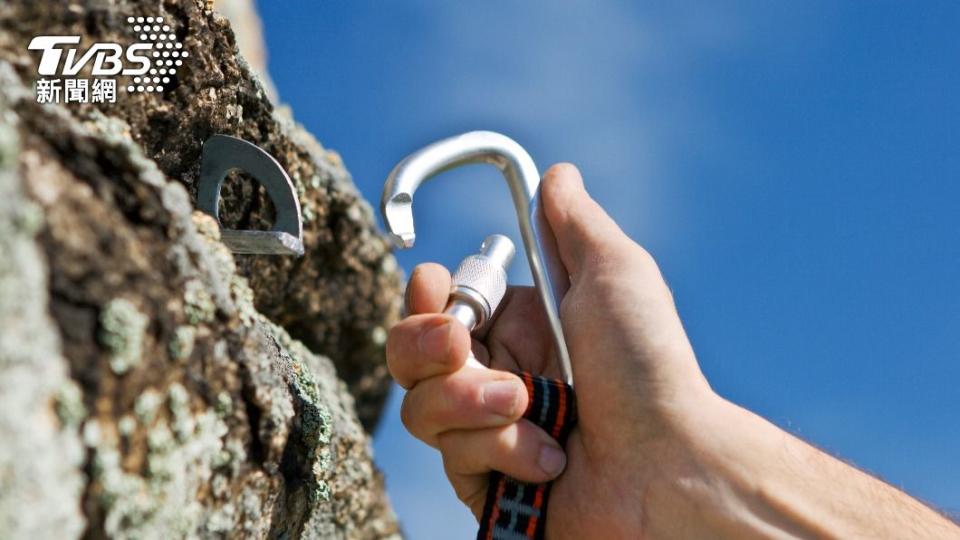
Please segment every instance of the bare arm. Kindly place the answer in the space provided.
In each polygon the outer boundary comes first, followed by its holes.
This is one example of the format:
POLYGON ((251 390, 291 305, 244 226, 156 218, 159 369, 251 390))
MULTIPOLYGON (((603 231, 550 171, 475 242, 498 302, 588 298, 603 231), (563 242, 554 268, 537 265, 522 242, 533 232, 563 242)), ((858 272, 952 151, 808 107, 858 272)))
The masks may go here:
MULTIPOLYGON (((698 472, 691 476, 676 475, 663 492, 665 506, 692 505, 699 510, 690 518, 712 536, 732 538, 917 538, 960 538, 960 528, 943 516, 897 489, 813 447, 747 410, 717 398, 712 407, 700 409, 688 434, 687 444, 698 472)), ((648 514, 651 531, 661 528, 668 538, 676 528, 675 523, 659 523, 656 514, 648 514)))
POLYGON ((699 416, 705 435, 695 437, 690 444, 702 469, 702 476, 693 483, 677 483, 674 504, 686 499, 695 500, 703 511, 704 523, 715 532, 724 531, 729 538, 790 536, 806 538, 960 538, 960 531, 954 523, 897 489, 813 447, 745 409, 723 402, 705 414, 702 410, 699 416))

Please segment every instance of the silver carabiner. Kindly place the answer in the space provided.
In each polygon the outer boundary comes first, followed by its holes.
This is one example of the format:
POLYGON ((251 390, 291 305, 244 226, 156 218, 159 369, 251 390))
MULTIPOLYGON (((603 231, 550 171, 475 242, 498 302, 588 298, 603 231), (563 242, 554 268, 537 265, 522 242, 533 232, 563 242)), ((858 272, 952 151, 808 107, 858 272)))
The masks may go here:
POLYGON ((544 306, 564 381, 573 386, 573 373, 559 315, 559 305, 569 286, 569 277, 558 256, 555 238, 544 216, 539 199, 540 175, 532 158, 519 144, 502 134, 486 131, 474 131, 442 140, 418 150, 401 161, 391 172, 385 183, 381 203, 381 212, 392 239, 399 249, 412 247, 416 239, 412 209, 413 195, 422 183, 440 173, 466 164, 487 163, 496 166, 506 180, 514 203, 524 247, 537 290, 544 306))

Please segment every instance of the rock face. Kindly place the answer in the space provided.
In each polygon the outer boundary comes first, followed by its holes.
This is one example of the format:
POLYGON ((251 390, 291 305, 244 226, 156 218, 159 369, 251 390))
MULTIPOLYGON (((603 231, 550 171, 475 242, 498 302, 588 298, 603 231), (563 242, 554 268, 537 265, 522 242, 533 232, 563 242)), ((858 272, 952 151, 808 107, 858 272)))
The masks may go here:
MULTIPOLYGON (((327 151, 292 121, 288 111, 275 108, 237 50, 228 22, 194 0, 166 0, 161 3, 91 1, 81 8, 58 1, 6 0, 0 7, 0 289, 0 535, 15 538, 159 538, 182 537, 384 538, 397 535, 397 526, 370 454, 367 430, 376 420, 388 387, 381 354, 386 329, 400 312, 399 272, 384 240, 376 230, 369 205, 361 199, 335 153, 327 151), (276 256, 233 256, 220 241, 216 221, 192 210, 202 142, 216 132, 251 140, 276 157, 295 183, 303 210, 306 255, 299 259, 276 256), (37 55, 25 48, 34 35, 80 35, 84 42, 132 43, 127 16, 162 16, 191 55, 163 92, 127 94, 119 90, 116 104, 36 104, 37 55)), ((224 185, 222 219, 235 228, 269 228, 273 210, 263 190, 241 176, 224 185)))

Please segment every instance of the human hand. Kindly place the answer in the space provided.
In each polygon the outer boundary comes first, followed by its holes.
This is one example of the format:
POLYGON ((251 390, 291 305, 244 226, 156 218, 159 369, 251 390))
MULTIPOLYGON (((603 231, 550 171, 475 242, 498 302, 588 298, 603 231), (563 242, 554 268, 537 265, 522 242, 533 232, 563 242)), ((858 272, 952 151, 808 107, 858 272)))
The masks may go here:
POLYGON ((960 538, 960 528, 919 501, 790 435, 758 416, 715 395, 703 377, 674 306, 671 294, 651 256, 627 237, 584 190, 578 171, 571 165, 557 165, 547 172, 541 184, 541 201, 572 284, 559 309, 575 376, 578 418, 564 454, 547 434, 521 417, 527 402, 525 387, 516 376, 504 370, 521 370, 557 378, 561 374, 553 361, 552 341, 539 298, 531 288, 511 288, 493 325, 471 345, 476 356, 493 369, 478 369, 465 364, 472 341, 465 327, 442 314, 451 285, 450 275, 440 265, 420 265, 411 276, 406 298, 410 315, 391 330, 387 345, 388 366, 396 380, 407 389, 401 417, 412 434, 441 451, 448 477, 458 495, 479 519, 482 513, 489 472, 494 469, 524 482, 541 483, 553 479, 545 533, 552 538, 960 538))
POLYGON ((587 537, 602 531, 606 537, 632 537, 651 525, 646 516, 650 503, 670 493, 652 487, 675 481, 678 473, 692 466, 686 439, 694 412, 718 401, 700 372, 667 287, 652 257, 626 236, 585 191, 578 171, 571 165, 556 165, 546 173, 540 189, 547 219, 558 240, 559 255, 570 276, 571 286, 559 307, 576 379, 579 421, 567 444, 566 455, 544 431, 520 417, 528 400, 523 383, 507 370, 521 370, 558 378, 548 324, 536 291, 528 287, 511 287, 492 326, 471 345, 477 359, 495 369, 481 370, 464 365, 472 340, 464 327, 442 312, 452 284, 448 270, 434 264, 421 265, 412 273, 407 293, 408 317, 392 329, 387 343, 388 364, 395 379, 407 389, 401 416, 410 433, 441 451, 447 475, 459 497, 478 518, 482 513, 489 472, 494 469, 523 481, 540 483, 554 478, 565 469, 552 488, 547 527, 549 536, 587 537))

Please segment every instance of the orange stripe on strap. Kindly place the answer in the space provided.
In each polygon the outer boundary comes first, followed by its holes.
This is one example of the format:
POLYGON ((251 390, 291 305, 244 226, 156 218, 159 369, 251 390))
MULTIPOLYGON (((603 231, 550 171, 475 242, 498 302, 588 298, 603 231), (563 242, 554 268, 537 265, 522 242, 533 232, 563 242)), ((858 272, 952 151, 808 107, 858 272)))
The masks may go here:
MULTIPOLYGON (((533 507, 540 510, 543 503, 543 496, 545 489, 545 484, 539 484, 537 487, 533 504, 533 507)), ((534 538, 537 528, 538 518, 535 516, 530 516, 527 527, 526 534, 529 538, 534 538)))
POLYGON ((554 439, 558 439, 565 420, 565 413, 567 397, 567 390, 565 386, 559 385, 557 387, 557 391, 559 395, 558 400, 558 408, 554 426, 552 432, 552 436, 554 439))
POLYGON ((526 372, 521 373, 521 377, 525 385, 528 395, 528 403, 523 415, 525 417, 529 415, 531 408, 534 402, 534 392, 533 379, 531 373, 526 372))
POLYGON ((487 537, 487 540, 493 540, 493 536, 494 526, 499 515, 500 508, 499 502, 503 495, 505 489, 506 479, 506 475, 501 475, 498 482, 496 500, 489 522, 487 537))

